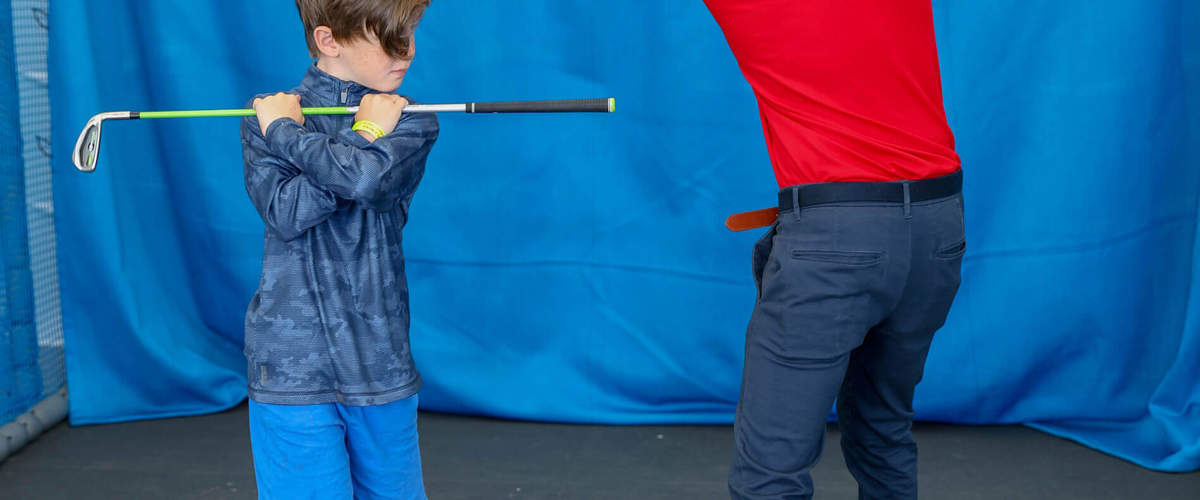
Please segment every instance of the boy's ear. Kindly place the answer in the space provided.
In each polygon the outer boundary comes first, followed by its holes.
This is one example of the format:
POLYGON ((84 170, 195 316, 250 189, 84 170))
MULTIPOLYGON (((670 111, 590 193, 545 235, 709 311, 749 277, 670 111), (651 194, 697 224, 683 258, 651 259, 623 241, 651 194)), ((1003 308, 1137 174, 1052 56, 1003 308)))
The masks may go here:
POLYGON ((337 57, 340 52, 340 45, 334 37, 330 28, 322 25, 313 29, 313 39, 321 55, 329 57, 337 57))

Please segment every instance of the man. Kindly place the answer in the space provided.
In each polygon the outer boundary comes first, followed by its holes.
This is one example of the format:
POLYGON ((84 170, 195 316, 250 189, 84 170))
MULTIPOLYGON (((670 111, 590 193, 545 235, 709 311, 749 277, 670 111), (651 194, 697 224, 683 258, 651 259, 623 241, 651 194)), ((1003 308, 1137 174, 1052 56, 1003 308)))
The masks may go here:
POLYGON ((729 492, 734 499, 808 499, 813 494, 810 472, 821 455, 826 417, 836 398, 845 462, 859 484, 860 498, 917 498, 917 451, 911 431, 913 390, 920 379, 933 334, 943 323, 959 284, 964 244, 960 164, 943 108, 930 0, 705 0, 758 99, 769 154, 780 187, 778 219, 754 248, 754 272, 760 293, 748 328, 742 390, 735 422, 735 455, 729 478, 729 492))

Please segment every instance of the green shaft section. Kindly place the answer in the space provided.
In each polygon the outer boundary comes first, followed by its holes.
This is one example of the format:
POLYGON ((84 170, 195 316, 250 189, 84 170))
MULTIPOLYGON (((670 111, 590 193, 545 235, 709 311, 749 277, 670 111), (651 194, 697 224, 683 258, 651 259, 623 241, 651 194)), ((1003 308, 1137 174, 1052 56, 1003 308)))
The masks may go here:
MULTIPOLYGON (((160 111, 139 112, 139 117, 143 119, 162 118, 216 117, 252 116, 256 114, 255 109, 217 109, 213 110, 160 111)), ((301 109, 303 115, 342 115, 353 113, 345 107, 308 107, 301 109)))

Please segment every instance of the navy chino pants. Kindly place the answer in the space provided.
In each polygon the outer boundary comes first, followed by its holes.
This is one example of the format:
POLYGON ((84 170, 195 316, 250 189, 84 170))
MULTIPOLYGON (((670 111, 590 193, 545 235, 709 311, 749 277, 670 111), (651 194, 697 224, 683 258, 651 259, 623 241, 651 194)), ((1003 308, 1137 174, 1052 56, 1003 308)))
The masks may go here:
POLYGON ((753 268, 760 293, 748 327, 742 389, 735 421, 735 455, 729 477, 729 491, 733 499, 808 499, 814 491, 810 474, 823 449, 826 419, 836 399, 845 463, 859 484, 860 499, 916 498, 917 448, 911 432, 913 390, 920 380, 933 334, 942 326, 960 283, 960 262, 965 249, 962 196, 958 193, 931 200, 895 202, 833 202, 781 211, 776 223, 754 247, 753 268))

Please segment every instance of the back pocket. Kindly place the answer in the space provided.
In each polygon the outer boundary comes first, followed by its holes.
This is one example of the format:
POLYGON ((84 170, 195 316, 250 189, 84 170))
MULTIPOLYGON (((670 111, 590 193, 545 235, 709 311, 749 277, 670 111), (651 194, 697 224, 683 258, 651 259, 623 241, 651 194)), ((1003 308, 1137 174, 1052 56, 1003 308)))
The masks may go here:
POLYGON ((966 244, 965 240, 960 240, 960 241, 944 246, 935 251, 934 257, 941 259, 950 260, 959 258, 964 255, 966 248, 966 244))
POLYGON ((883 260, 883 252, 857 251, 809 250, 798 249, 792 251, 792 258, 798 260, 803 260, 838 264, 859 267, 866 267, 878 264, 883 260))

